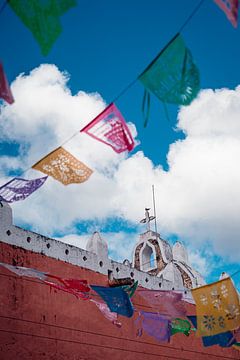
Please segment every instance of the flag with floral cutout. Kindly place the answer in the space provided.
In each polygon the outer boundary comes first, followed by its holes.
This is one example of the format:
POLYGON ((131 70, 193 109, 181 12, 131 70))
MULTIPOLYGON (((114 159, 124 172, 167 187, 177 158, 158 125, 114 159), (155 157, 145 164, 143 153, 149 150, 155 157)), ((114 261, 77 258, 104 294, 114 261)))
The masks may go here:
POLYGON ((159 54, 142 73, 139 78, 145 88, 155 94, 159 99, 165 103, 169 103, 183 105, 189 105, 194 98, 196 97, 200 89, 200 78, 198 69, 194 62, 190 50, 186 47, 183 39, 180 34, 177 34, 164 48, 159 54))
POLYGON ((81 130, 81 132, 84 132, 95 139, 105 144, 110 146, 115 152, 120 153, 124 151, 131 151, 134 147, 134 142, 130 131, 122 115, 118 109, 115 104, 112 103, 101 113, 92 121, 81 130))
POLYGON ((23 200, 41 187, 45 182, 47 178, 47 176, 44 177, 31 180, 27 180, 22 178, 14 178, 7 183, 0 187, 0 201, 4 201, 10 203, 21 200, 23 200))
POLYGON ((81 183, 88 180, 91 175, 93 171, 63 148, 59 147, 39 161, 39 162, 32 166, 33 169, 38 170, 50 176, 51 176, 65 185, 73 183, 81 183))
POLYGON ((228 277, 217 282, 204 286, 192 289, 192 294, 196 304, 197 324, 197 336, 210 336, 238 328, 240 324, 240 307, 238 294, 230 278, 228 277))

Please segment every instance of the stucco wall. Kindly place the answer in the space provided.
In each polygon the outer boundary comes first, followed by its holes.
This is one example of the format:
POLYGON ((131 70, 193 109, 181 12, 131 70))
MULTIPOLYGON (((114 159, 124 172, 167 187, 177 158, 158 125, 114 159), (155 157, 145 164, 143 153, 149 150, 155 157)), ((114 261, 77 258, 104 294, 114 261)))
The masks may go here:
MULTIPOLYGON (((72 295, 58 291, 51 290, 48 286, 33 279, 18 277, 0 266, 0 360, 7 360, 111 360, 134 360, 138 359, 145 360, 161 360, 180 359, 197 360, 239 359, 239 353, 232 349, 226 350, 216 346, 209 348, 203 348, 199 339, 193 335, 189 338, 179 334, 175 335, 169 344, 160 344, 147 335, 137 338, 134 323, 137 313, 131 319, 119 317, 123 325, 119 329, 105 319, 94 304, 88 301, 78 300, 72 295)), ((90 284, 107 285, 107 276, 81 267, 36 253, 14 246, 0 242, 0 261, 34 268, 43 271, 67 278, 78 278, 87 279, 90 284)), ((133 299, 134 308, 152 311, 137 293, 133 299)), ((191 313, 192 305, 188 305, 189 311, 191 313)))

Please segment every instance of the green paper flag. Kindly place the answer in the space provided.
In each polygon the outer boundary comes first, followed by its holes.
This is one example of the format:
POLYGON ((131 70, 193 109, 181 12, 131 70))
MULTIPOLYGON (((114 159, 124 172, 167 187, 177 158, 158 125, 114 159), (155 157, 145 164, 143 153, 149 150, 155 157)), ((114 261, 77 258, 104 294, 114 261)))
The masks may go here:
POLYGON ((59 17, 70 8, 76 5, 76 0, 9 0, 9 4, 13 10, 16 14, 29 29, 39 44, 43 55, 47 55, 55 41, 60 34, 62 30, 60 21, 59 17))
POLYGON ((178 318, 177 318, 173 320, 172 319, 171 326, 171 335, 173 335, 177 333, 182 333, 186 335, 186 336, 190 336, 189 335, 191 329, 191 325, 189 321, 178 318))
POLYGON ((191 53, 186 46, 180 34, 177 34, 166 46, 139 77, 139 79, 147 89, 155 94, 162 102, 183 105, 189 105, 193 99, 197 96, 200 88, 200 83, 199 72, 193 61, 191 53))

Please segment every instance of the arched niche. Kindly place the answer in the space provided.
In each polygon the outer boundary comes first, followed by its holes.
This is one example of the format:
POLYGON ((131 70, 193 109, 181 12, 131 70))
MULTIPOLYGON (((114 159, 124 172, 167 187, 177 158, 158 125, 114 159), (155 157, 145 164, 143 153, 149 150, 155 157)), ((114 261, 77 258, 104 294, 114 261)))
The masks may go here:
POLYGON ((157 267, 156 254, 155 247, 151 244, 147 242, 145 244, 140 251, 140 270, 147 272, 148 271, 157 267))

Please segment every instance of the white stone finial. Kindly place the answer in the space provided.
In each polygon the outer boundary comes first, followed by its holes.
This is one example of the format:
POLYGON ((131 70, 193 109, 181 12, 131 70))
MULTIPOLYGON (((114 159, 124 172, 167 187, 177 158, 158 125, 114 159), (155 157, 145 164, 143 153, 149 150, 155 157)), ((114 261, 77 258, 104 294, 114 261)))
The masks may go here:
POLYGON ((108 246, 105 240, 101 238, 99 232, 94 232, 92 236, 88 241, 86 246, 86 250, 90 252, 94 253, 103 259, 106 258, 108 258, 108 246))
POLYGON ((181 242, 177 241, 173 246, 172 250, 173 254, 173 259, 177 261, 183 262, 187 264, 188 264, 188 255, 187 251, 185 247, 181 242))
POLYGON ((12 225, 12 210, 8 203, 2 201, 1 203, 0 201, 0 228, 4 228, 5 229, 12 225))
POLYGON ((150 229, 150 221, 154 220, 155 218, 155 216, 150 216, 149 213, 150 208, 145 208, 145 218, 140 221, 140 223, 146 223, 147 227, 147 231, 151 230, 150 229))

